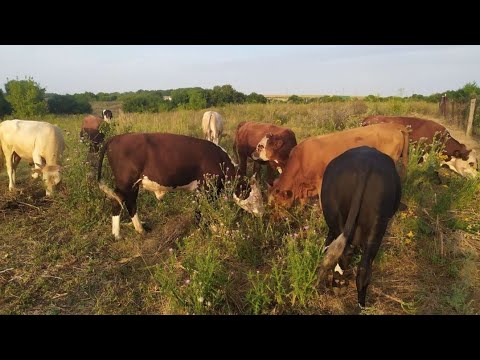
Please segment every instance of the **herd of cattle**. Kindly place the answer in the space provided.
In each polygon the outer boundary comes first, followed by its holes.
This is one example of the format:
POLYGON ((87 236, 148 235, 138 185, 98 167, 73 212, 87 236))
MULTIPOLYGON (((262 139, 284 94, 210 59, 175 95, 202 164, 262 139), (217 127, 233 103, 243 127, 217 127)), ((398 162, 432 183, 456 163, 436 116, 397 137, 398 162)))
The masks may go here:
MULTIPOLYGON (((120 239, 120 213, 125 206, 137 233, 145 232, 137 212, 137 198, 140 187, 153 192, 159 201, 170 190, 194 190, 206 184, 206 177, 212 177, 218 191, 222 191, 225 182, 231 180, 236 184, 234 200, 241 208, 256 215, 262 215, 265 210, 262 194, 256 178, 261 165, 267 165, 268 206, 289 208, 296 203, 304 204, 311 198, 318 197, 329 230, 325 244, 325 255, 319 271, 318 281, 324 279, 328 272, 334 268, 332 285, 339 288, 346 283, 343 274, 356 247, 363 250, 356 277, 359 306, 364 307, 366 291, 371 275, 371 267, 389 222, 399 207, 401 192, 401 180, 405 178, 408 161, 408 141, 417 142, 423 139, 427 147, 437 140, 443 142, 444 165, 463 176, 477 176, 477 161, 474 150, 469 150, 452 137, 445 127, 431 120, 409 117, 370 116, 362 121, 361 127, 309 138, 297 144, 294 132, 290 129, 272 124, 252 122, 242 122, 237 126, 234 138, 234 151, 240 164, 235 163, 219 144, 223 133, 223 119, 218 112, 208 111, 203 115, 202 128, 205 140, 188 136, 165 133, 129 133, 114 136, 105 141, 100 125, 113 121, 112 111, 104 110, 101 117, 89 115, 83 121, 80 133, 81 141, 89 141, 91 152, 98 154, 97 177, 99 188, 112 200, 112 233, 116 239, 120 239), (102 180, 102 164, 106 153, 114 179, 114 189, 109 188, 102 180), (247 159, 254 161, 254 175, 247 178, 247 159)), ((34 178, 41 174, 49 197, 60 180, 62 154, 65 147, 63 133, 59 127, 46 122, 14 119, 0 122, 0 148, 5 157, 10 190, 14 190, 16 168, 22 158, 31 164, 34 178)))

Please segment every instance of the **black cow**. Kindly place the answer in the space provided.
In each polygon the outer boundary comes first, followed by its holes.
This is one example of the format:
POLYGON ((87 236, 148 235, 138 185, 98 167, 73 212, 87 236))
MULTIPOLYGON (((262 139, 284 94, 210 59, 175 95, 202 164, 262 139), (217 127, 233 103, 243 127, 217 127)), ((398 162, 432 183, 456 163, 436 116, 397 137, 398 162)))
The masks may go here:
POLYGON ((319 273, 318 281, 322 280, 328 271, 336 265, 332 285, 340 287, 345 284, 343 273, 347 268, 354 249, 360 247, 362 251, 362 257, 357 270, 356 282, 358 297, 358 302, 361 308, 365 306, 366 291, 371 277, 371 266, 379 248, 386 230, 389 221, 399 208, 401 193, 401 183, 393 161, 390 157, 371 147, 362 146, 348 150, 340 155, 330 162, 325 171, 321 193, 321 200, 324 216, 329 229, 325 244, 326 252, 319 273))
MULTIPOLYGON (((205 174, 218 176, 216 185, 218 189, 222 188, 225 180, 233 180, 237 172, 228 154, 220 147, 209 141, 182 135, 163 133, 132 133, 114 136, 107 141, 100 151, 97 173, 100 188, 112 201, 112 232, 116 239, 120 238, 120 213, 124 203, 131 218, 136 231, 143 234, 144 230, 137 213, 137 198, 140 185, 146 190, 153 191, 159 201, 167 192, 174 190, 192 190, 205 185, 205 174), (115 181, 115 190, 111 189, 101 182, 102 163, 106 152, 115 181)), ((244 209, 258 215, 263 214, 263 203, 260 191, 252 178, 251 190, 247 199, 242 200, 234 196, 236 203, 244 209)), ((245 189, 248 185, 238 181, 245 189)), ((242 192, 237 188, 236 196, 242 192)))

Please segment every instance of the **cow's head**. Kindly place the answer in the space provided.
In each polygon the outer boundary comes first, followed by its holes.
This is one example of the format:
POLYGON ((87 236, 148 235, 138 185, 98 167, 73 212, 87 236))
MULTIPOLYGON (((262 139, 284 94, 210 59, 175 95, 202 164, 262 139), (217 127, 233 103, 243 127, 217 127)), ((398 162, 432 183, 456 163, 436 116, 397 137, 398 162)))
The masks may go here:
POLYGON ((263 137, 261 141, 257 145, 255 150, 251 155, 254 160, 261 160, 266 161, 273 160, 277 157, 275 155, 278 153, 284 144, 284 140, 280 137, 271 133, 269 133, 263 137))
POLYGON ((112 111, 108 110, 109 109, 104 109, 102 112, 102 116, 103 120, 109 123, 113 117, 112 111))
POLYGON ((268 185, 268 205, 270 206, 275 205, 284 208, 290 208, 293 204, 294 200, 293 191, 290 189, 281 189, 278 183, 278 179, 275 179, 272 186, 268 185))
POLYGON ((476 150, 469 150, 465 152, 461 153, 460 151, 456 150, 450 160, 442 162, 441 166, 446 166, 462 176, 467 177, 478 177, 478 163, 476 154, 476 150))
POLYGON ((62 166, 56 165, 49 165, 45 166, 40 164, 40 169, 33 169, 34 173, 41 174, 46 187, 46 195, 48 196, 52 195, 55 184, 56 186, 61 180, 60 171, 62 166))
POLYGON ((262 216, 264 212, 264 205, 262 196, 261 192, 254 175, 253 175, 249 182, 248 181, 248 186, 243 186, 246 187, 249 194, 247 198, 242 200, 235 194, 232 195, 236 204, 248 212, 258 216, 262 216))

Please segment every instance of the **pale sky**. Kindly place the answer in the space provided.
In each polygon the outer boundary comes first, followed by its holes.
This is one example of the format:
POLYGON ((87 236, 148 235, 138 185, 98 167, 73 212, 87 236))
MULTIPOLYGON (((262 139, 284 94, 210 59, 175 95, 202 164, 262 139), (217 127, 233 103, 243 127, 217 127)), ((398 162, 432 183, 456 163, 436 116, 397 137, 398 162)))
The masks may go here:
POLYGON ((10 79, 31 77, 50 93, 69 94, 84 92, 119 92, 143 90, 162 90, 189 87, 211 88, 216 85, 230 84, 237 90, 247 94, 253 92, 264 94, 306 95, 310 94, 343 95, 361 96, 375 94, 383 96, 400 95, 408 96, 414 93, 426 95, 447 90, 456 90, 468 82, 476 81, 480 85, 480 45, 474 45, 304 45, 131 45, 0 45, 0 89, 10 79))

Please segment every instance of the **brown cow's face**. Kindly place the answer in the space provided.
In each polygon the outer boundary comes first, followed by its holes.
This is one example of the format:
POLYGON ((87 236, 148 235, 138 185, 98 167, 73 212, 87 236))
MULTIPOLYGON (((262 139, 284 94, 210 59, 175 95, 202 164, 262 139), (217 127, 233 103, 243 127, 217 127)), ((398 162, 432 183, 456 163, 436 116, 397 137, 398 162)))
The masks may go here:
POLYGON ((252 154, 252 158, 255 160, 259 160, 268 161, 274 160, 278 157, 276 156, 285 142, 278 136, 269 133, 259 142, 255 150, 252 154))
POLYGON ((243 201, 234 194, 234 200, 237 205, 248 212, 258 216, 262 216, 264 212, 264 207, 262 195, 254 175, 249 182, 250 188, 249 196, 243 201))
POLYGON ((478 176, 478 163, 476 154, 475 150, 471 150, 462 157, 460 153, 454 154, 449 161, 444 162, 440 165, 447 165, 451 170, 456 172, 462 176, 467 177, 473 177, 473 178, 478 176))

